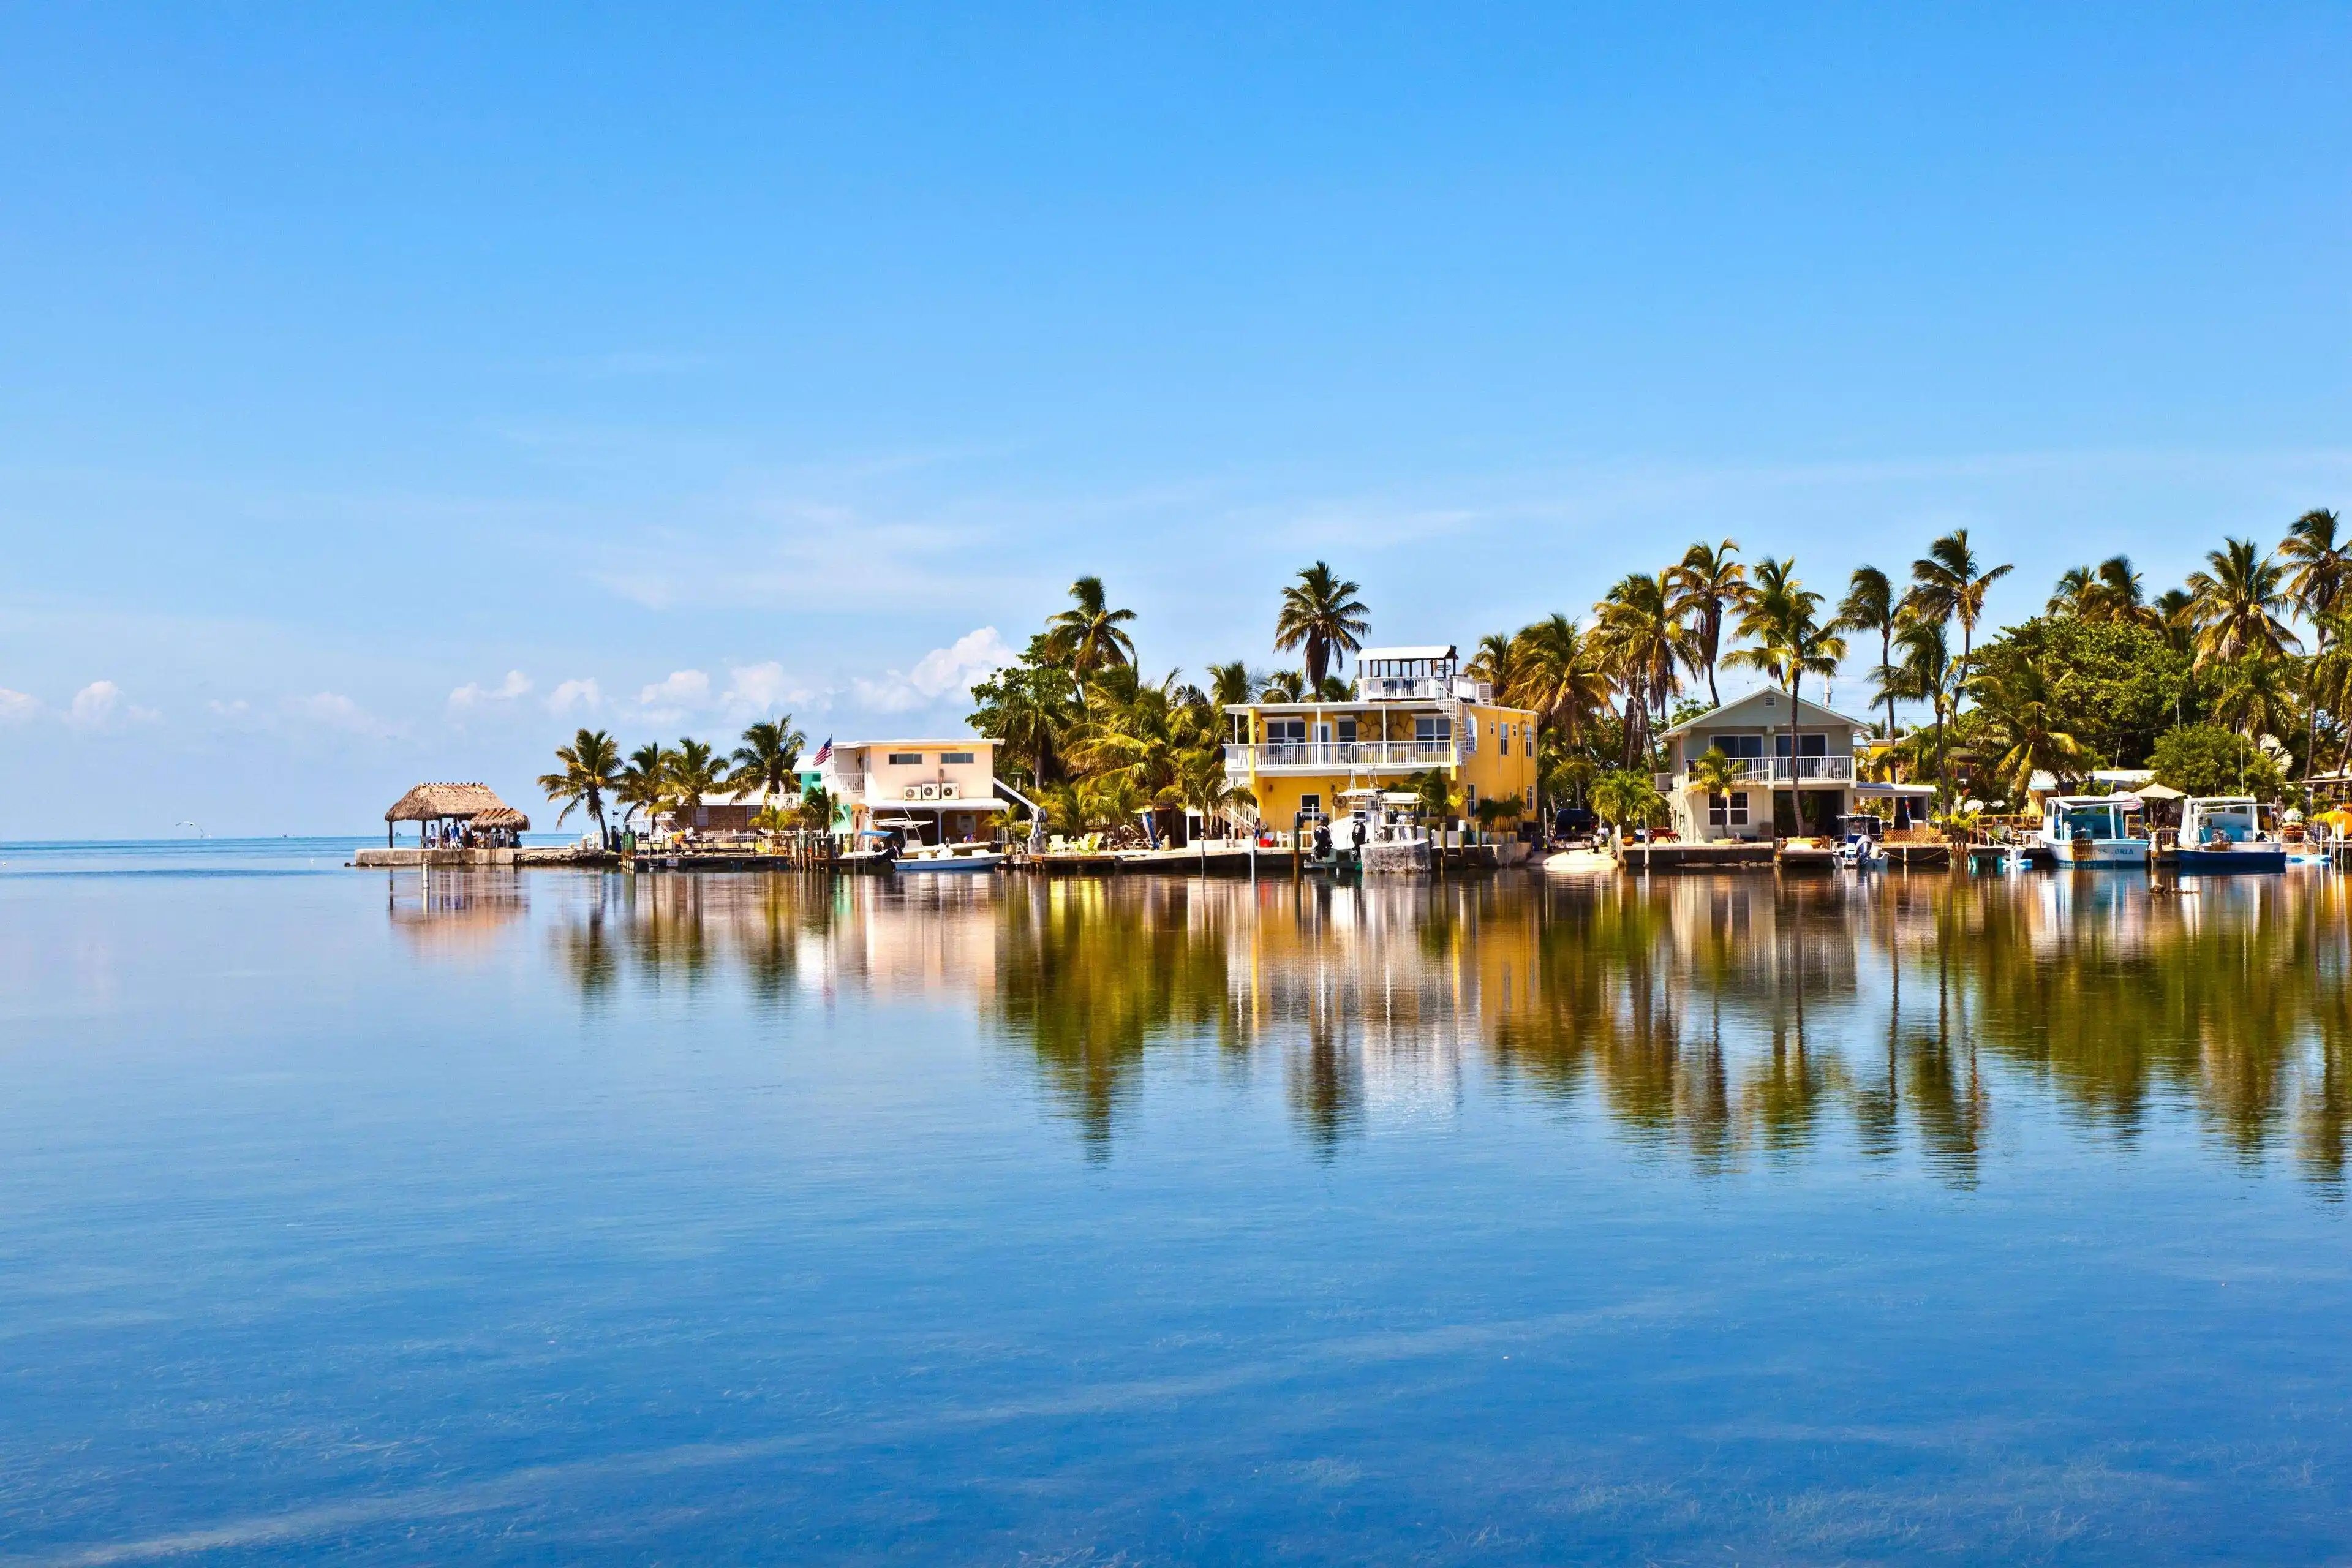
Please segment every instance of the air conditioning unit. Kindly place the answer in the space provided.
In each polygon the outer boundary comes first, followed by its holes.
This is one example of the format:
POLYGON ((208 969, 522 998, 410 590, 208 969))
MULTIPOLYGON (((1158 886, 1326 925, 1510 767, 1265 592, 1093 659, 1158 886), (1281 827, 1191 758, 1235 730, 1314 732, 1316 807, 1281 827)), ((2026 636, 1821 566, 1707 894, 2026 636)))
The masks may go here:
POLYGON ((909 784, 904 787, 903 798, 909 801, 917 800, 922 797, 922 786, 915 784, 909 784))
POLYGON ((943 782, 939 786, 940 799, 952 800, 958 797, 958 785, 951 782, 943 782))
POLYGON ((935 800, 940 798, 940 786, 935 784, 928 784, 921 786, 921 798, 928 800, 935 800))

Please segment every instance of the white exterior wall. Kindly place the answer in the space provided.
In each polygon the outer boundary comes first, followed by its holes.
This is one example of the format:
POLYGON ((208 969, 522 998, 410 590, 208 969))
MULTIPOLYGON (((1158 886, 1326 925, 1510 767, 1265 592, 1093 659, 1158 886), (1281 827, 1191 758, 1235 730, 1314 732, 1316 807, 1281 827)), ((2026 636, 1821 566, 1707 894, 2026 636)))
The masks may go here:
POLYGON ((846 803, 875 808, 904 805, 906 787, 953 784, 958 799, 985 801, 994 796, 993 741, 983 739, 878 742, 835 747, 824 770, 825 788, 846 803), (940 759, 948 752, 970 753, 974 760, 967 763, 946 763, 940 759), (894 754, 915 756, 920 760, 910 763, 890 762, 894 754))
MULTIPOLYGON (((1762 759, 1769 763, 1777 754, 1776 747, 1790 734, 1785 696, 1777 696, 1770 709, 1751 705, 1733 722, 1700 725, 1672 739, 1668 764, 1675 784, 1669 792, 1674 827, 1685 841, 1710 842, 1727 839, 1769 839, 1775 837, 1775 795, 1788 793, 1794 785, 1758 780, 1748 787, 1749 812, 1746 826, 1712 826, 1706 795, 1681 784, 1694 761, 1728 736, 1756 737, 1761 744, 1762 759)), ((1849 721, 1801 721, 1797 730, 1800 737, 1822 736, 1825 757, 1848 759, 1850 773, 1859 728, 1849 721)), ((1838 794, 1840 814, 1852 812, 1851 783, 1808 782, 1805 792, 1838 794)))

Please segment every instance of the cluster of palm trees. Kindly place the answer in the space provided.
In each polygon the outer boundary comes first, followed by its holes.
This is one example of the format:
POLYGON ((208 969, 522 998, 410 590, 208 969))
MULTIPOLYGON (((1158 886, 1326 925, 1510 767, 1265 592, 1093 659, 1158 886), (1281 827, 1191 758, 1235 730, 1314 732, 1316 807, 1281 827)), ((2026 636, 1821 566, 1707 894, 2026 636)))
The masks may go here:
POLYGON ((974 687, 973 727, 1002 742, 1001 763, 1033 789, 1057 830, 1129 833, 1189 808, 1211 822, 1232 821, 1255 802, 1227 777, 1223 754, 1226 707, 1257 700, 1344 700, 1349 693, 1339 665, 1360 647, 1370 625, 1359 586, 1319 561, 1298 573, 1282 595, 1275 626, 1276 650, 1300 654, 1301 667, 1261 673, 1242 660, 1210 665, 1197 685, 1172 669, 1155 680, 1141 672, 1132 635, 1133 611, 1113 607, 1102 579, 1089 574, 1071 584, 1069 605, 1051 617, 1019 664, 974 687))
POLYGON ((1849 634, 1877 635, 1880 658, 1874 673, 1887 707, 1887 733, 1895 733, 1897 700, 1927 700, 1941 730, 1969 679, 1969 663, 1989 587, 2011 569, 1980 562, 1964 529, 1933 542, 1899 593, 1885 573, 1871 565, 1857 569, 1835 608, 1801 579, 1790 558, 1742 562, 1736 540, 1694 543, 1676 564, 1654 574, 1631 574, 1607 590, 1586 624, 1562 615, 1482 640, 1467 672, 1492 682, 1501 699, 1538 713, 1545 792, 1554 799, 1585 795, 1604 816, 1625 822, 1654 817, 1664 805, 1648 780, 1657 737, 1685 689, 1704 685, 1706 707, 1720 706, 1717 671, 1741 669, 1762 675, 1788 696, 1792 750, 1805 679, 1832 677, 1849 655, 1849 634), (1960 655, 1949 654, 1950 626, 1959 626, 1960 655))
POLYGON ((2306 778, 2316 770, 2331 738, 2339 772, 2352 758, 2352 547, 2335 510, 2316 508, 2295 519, 2276 548, 2266 552, 2250 539, 2230 538, 2178 587, 2149 599, 2127 556, 2064 573, 2044 608, 2049 616, 2141 626, 2161 634, 2212 687, 2207 717, 2253 742, 2267 738, 2284 752, 2301 750, 2306 778), (2309 626, 2313 639, 2307 655, 2294 622, 2309 626))
MULTIPOLYGON (((1792 755, 1807 679, 1827 680, 1853 652, 1877 654, 1867 671, 1885 712, 1886 765, 1936 784, 1948 810, 1957 741, 1980 777, 2018 796, 2034 772, 2081 777, 2098 759, 2063 718, 2055 692, 2068 672, 2026 658, 2000 657, 1978 668, 1988 593, 2012 567, 1982 561, 1964 529, 1934 540, 1901 582, 1874 565, 1853 569, 1837 603, 1803 583, 1790 559, 1742 560, 1736 540, 1694 542, 1672 567, 1619 580, 1582 620, 1559 614, 1480 642, 1465 673, 1491 682, 1498 699, 1538 715, 1541 790, 1552 801, 1585 798, 1612 821, 1654 820, 1664 805, 1651 783, 1659 736, 1687 693, 1719 706, 1719 671, 1759 674, 1788 696, 1792 755), (1929 721, 1904 736, 1897 708, 1920 703, 1929 721)), ((1124 830, 1184 808, 1229 820, 1251 804, 1224 771, 1225 708, 1258 700, 1346 700, 1342 667, 1370 630, 1360 587, 1318 560, 1282 590, 1273 647, 1299 657, 1297 667, 1260 673, 1242 660, 1207 666, 1203 683, 1141 672, 1129 609, 1115 607, 1100 577, 1081 576, 1020 661, 975 686, 973 726, 1001 742, 1000 765, 1033 788, 1057 828, 1124 830)), ((2352 739, 2352 549, 2332 510, 2301 516, 2274 552, 2231 538, 2179 588, 2150 598, 2126 556, 2066 572, 2044 609, 2048 617, 2147 627, 2219 683, 2210 715, 2249 736, 2304 741, 2306 768, 2316 768, 2323 732, 2336 742, 2342 767, 2352 739), (2314 632, 2307 657, 2293 623, 2300 617, 2314 632)), ((565 813, 583 805, 603 831, 608 799, 631 815, 689 809, 717 792, 757 793, 773 826, 824 825, 831 803, 800 798, 796 765, 804 740, 786 718, 751 725, 730 756, 693 739, 641 747, 624 761, 610 734, 583 729, 540 783, 565 813)), ((1696 764, 1693 783, 1729 784, 1728 759, 1696 764)))
POLYGON ((686 736, 673 747, 653 741, 622 758, 619 742, 606 731, 580 729, 571 743, 556 749, 558 770, 541 775, 537 782, 551 802, 562 804, 557 825, 583 807, 603 837, 608 837, 607 801, 621 807, 621 826, 641 813, 648 821, 664 811, 685 816, 715 795, 756 795, 761 803, 758 824, 774 829, 795 827, 823 829, 831 824, 832 804, 819 789, 802 790, 798 763, 807 739, 786 716, 749 725, 732 753, 722 755, 709 743, 686 736))

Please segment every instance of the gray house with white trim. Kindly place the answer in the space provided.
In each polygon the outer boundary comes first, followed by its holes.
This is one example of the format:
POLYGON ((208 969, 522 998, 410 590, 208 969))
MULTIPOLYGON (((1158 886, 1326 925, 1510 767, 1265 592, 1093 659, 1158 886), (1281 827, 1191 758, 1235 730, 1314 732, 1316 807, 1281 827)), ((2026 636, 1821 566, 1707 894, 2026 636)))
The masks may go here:
POLYGON ((1757 840, 1834 832, 1837 819, 1854 810, 1856 740, 1868 734, 1871 726, 1801 698, 1792 748, 1787 694, 1768 689, 1737 699, 1664 731, 1669 772, 1658 776, 1657 785, 1669 798, 1675 831, 1683 841, 1757 840), (1740 775, 1738 787, 1712 795, 1689 784, 1690 764, 1712 747, 1722 750, 1740 775))

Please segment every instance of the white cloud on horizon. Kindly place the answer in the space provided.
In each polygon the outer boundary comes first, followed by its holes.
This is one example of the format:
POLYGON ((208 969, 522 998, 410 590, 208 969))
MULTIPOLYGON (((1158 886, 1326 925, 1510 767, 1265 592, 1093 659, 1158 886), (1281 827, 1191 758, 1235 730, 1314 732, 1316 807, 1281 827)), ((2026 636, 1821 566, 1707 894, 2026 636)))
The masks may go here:
POLYGON ((551 713, 562 715, 573 711, 593 712, 602 705, 603 696, 599 683, 592 678, 579 678, 562 681, 550 695, 547 705, 551 713))
POLYGON ((697 668, 673 671, 665 680, 644 686, 637 700, 642 707, 698 708, 709 704, 711 683, 707 673, 697 668))
POLYGON ((68 723, 83 730, 101 730, 121 723, 142 723, 152 721, 161 716, 156 710, 131 703, 116 682, 101 679, 86 685, 73 696, 67 716, 68 723))
POLYGON ((780 661, 769 660, 758 664, 730 668, 730 685, 720 704, 731 711, 769 716, 787 709, 824 703, 819 695, 788 675, 780 661))
POLYGON ((287 699, 281 707, 289 717, 327 728, 374 738, 387 738, 399 732, 399 728, 367 711, 347 695, 323 690, 310 696, 287 699))
POLYGON ((470 682, 451 691, 446 703, 452 711, 461 713, 478 710, 492 704, 512 702, 529 695, 533 690, 533 682, 520 671, 510 669, 498 687, 486 689, 478 683, 470 682))
POLYGON ((30 721, 44 712, 44 705, 37 699, 26 693, 0 687, 0 723, 11 723, 30 721))
POLYGON ((994 626, 979 627, 945 647, 929 651, 907 672, 889 670, 879 679, 856 679, 852 687, 861 706, 879 713, 906 713, 933 707, 950 698, 961 701, 975 680, 1017 661, 1018 655, 1005 644, 994 626))

